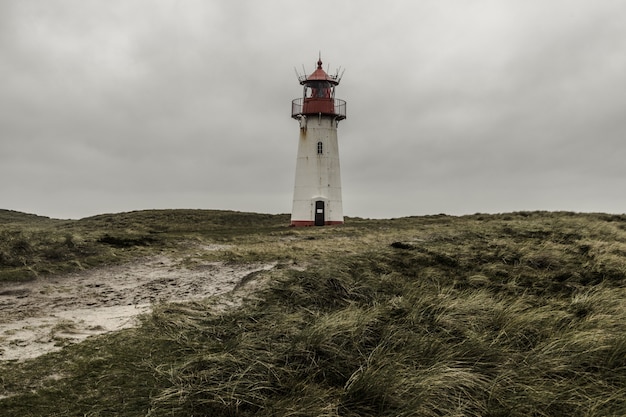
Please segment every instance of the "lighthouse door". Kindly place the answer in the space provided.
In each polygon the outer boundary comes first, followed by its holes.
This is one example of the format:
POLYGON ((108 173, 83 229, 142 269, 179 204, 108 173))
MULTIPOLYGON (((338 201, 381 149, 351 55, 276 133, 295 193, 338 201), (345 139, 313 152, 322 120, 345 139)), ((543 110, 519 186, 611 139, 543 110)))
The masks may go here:
POLYGON ((325 206, 324 201, 316 201, 315 204, 315 226, 324 226, 325 224, 325 206))

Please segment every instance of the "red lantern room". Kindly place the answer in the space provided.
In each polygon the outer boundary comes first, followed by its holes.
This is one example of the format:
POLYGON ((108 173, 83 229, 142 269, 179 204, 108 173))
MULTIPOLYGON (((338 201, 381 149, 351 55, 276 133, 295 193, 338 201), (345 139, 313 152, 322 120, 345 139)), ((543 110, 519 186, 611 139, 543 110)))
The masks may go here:
POLYGON ((329 75, 323 70, 321 58, 317 61, 317 68, 310 76, 303 75, 298 77, 300 84, 304 86, 303 98, 293 100, 292 105, 292 117, 297 118, 302 115, 326 115, 333 116, 338 120, 346 119, 346 103, 344 100, 334 99, 335 88, 339 83, 341 78, 338 74, 333 76, 329 75))

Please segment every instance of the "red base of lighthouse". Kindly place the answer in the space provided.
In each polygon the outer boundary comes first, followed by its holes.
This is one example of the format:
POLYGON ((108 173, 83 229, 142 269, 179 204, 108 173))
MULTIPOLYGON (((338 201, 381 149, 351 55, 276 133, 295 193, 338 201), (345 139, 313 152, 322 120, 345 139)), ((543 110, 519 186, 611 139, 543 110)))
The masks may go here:
MULTIPOLYGON (((315 221, 305 220, 298 221, 296 219, 295 221, 291 221, 290 227, 302 227, 315 226, 315 221)), ((323 226, 336 225, 340 225, 345 223, 342 221, 326 221, 323 226)))

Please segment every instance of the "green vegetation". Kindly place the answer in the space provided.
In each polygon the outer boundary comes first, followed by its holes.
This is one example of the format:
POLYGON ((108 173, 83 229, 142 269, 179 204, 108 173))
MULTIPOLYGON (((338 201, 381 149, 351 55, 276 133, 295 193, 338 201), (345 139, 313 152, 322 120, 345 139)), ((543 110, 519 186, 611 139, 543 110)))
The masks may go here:
POLYGON ((116 214, 105 214, 74 221, 70 220, 59 220, 0 209, 0 281, 25 281, 47 274, 80 270, 91 267, 118 263, 171 248, 180 251, 180 241, 223 241, 234 242, 240 237, 282 228, 289 221, 288 217, 226 211, 180 210, 153 210, 116 214))
POLYGON ((182 254, 208 244, 228 245, 226 250, 205 252, 203 258, 231 262, 278 261, 278 266, 265 274, 269 285, 246 299, 242 306, 223 311, 215 308, 215 300, 156 306, 140 327, 97 337, 33 360, 0 364, 0 409, 5 416, 567 416, 623 416, 626 410, 626 215, 533 212, 455 217, 442 215, 385 220, 349 219, 343 227, 289 229, 287 216, 196 210, 154 211, 104 215, 71 222, 16 216, 0 227, 0 279, 15 279, 8 270, 40 274, 125 260, 155 252, 182 254), (54 248, 64 256, 46 255, 54 248))

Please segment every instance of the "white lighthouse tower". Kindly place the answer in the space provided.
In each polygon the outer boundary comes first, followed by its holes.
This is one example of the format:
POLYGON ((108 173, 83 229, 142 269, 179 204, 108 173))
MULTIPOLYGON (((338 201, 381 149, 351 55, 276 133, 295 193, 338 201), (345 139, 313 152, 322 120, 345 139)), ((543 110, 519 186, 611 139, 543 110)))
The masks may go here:
POLYGON ((291 221, 291 226, 318 226, 344 224, 343 215, 337 129, 339 121, 346 118, 346 102, 335 98, 335 88, 339 83, 341 78, 339 74, 329 75, 323 70, 321 56, 317 63, 317 69, 309 76, 304 75, 298 76, 300 84, 304 86, 303 97, 292 101, 292 117, 300 122, 300 130, 291 221))

